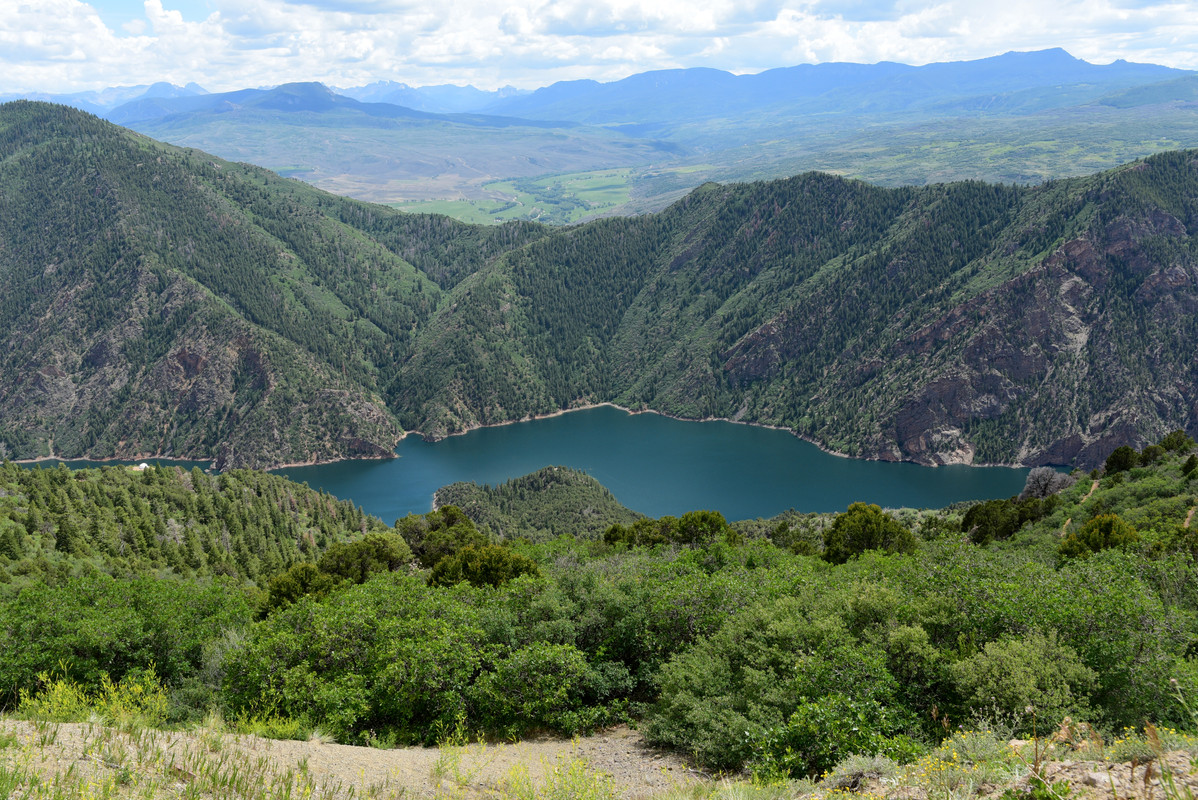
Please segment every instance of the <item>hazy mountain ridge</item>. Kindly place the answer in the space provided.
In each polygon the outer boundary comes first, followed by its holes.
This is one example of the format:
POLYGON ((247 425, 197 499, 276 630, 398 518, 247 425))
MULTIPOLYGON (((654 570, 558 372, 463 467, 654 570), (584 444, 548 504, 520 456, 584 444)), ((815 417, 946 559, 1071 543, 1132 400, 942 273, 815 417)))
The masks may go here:
POLYGON ((334 88, 338 93, 365 102, 389 103, 408 107, 417 110, 438 113, 473 112, 479 111, 491 104, 507 97, 527 94, 528 90, 519 90, 509 86, 493 91, 480 90, 472 86, 459 86, 450 84, 415 87, 395 81, 378 81, 367 85, 345 88, 334 88))
POLYGON ((609 83, 578 81, 558 83, 524 96, 503 99, 487 107, 491 112, 543 119, 566 119, 595 124, 637 123, 682 124, 706 117, 731 117, 754 110, 789 108, 790 113, 901 113, 909 117, 935 109, 940 112, 959 106, 961 114, 977 110, 978 97, 992 98, 1030 91, 1060 96, 1065 86, 1085 87, 1089 101, 1112 91, 1178 78, 1193 73, 1161 66, 1117 61, 1108 65, 1092 65, 1058 49, 1032 52, 1013 52, 985 59, 911 66, 890 62, 874 64, 829 63, 782 68, 740 76, 718 70, 701 68, 647 72, 609 83))
POLYGON ((204 88, 195 83, 189 83, 183 87, 164 82, 157 82, 150 85, 111 87, 99 90, 61 94, 38 92, 31 92, 0 94, 0 102, 22 99, 67 105, 81 110, 100 115, 107 111, 127 103, 145 99, 195 96, 208 93, 204 88))
POLYGON ((159 139, 256 164, 360 200, 404 204, 481 223, 520 219, 572 223, 601 216, 659 211, 701 183, 774 179, 812 170, 828 171, 887 185, 924 184, 965 179, 1025 183, 1085 174, 1168 149, 1198 146, 1198 123, 1190 110, 1193 73, 1149 64, 1090 64, 1057 49, 1013 53, 971 61, 921 65, 829 63, 793 66, 745 76, 707 68, 652 71, 612 82, 568 81, 530 92, 447 86, 413 87, 387 82, 336 90, 310 82, 208 95, 178 96, 189 90, 169 86, 122 106, 82 106, 159 139))
MULTIPOLYGON (((523 120, 495 115, 488 116, 475 113, 434 113, 385 102, 365 102, 339 94, 321 83, 314 82, 286 83, 271 89, 246 89, 229 92, 190 96, 146 97, 123 104, 102 115, 115 124, 129 126, 156 121, 161 124, 176 125, 186 121, 191 114, 241 114, 255 112, 306 112, 317 115, 340 112, 385 120, 418 120, 448 122, 483 127, 505 127, 516 125, 538 128, 549 127, 574 127, 576 123, 551 121, 523 120)), ((322 118, 318 115, 315 119, 305 120, 306 124, 321 124, 322 118)), ((334 124, 331 119, 324 124, 334 124)))

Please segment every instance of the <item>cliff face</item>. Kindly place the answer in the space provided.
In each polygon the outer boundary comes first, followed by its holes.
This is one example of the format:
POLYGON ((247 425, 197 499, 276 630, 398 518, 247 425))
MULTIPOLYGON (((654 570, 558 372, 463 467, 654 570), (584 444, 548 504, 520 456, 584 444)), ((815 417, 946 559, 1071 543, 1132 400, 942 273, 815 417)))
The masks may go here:
MULTIPOLYGON (((983 460, 1026 464, 1097 464, 1119 443, 1144 445, 1173 428, 1198 429, 1198 370, 1195 313, 1198 309, 1198 222, 1192 193, 1198 184, 1198 161, 1190 154, 1155 160, 1096 178, 1028 191, 1018 211, 984 256, 947 279, 955 301, 931 307, 927 315, 898 314, 856 361, 828 372, 812 399, 815 409, 837 409, 843 396, 857 396, 864 414, 880 421, 873 431, 862 431, 859 455, 927 463, 970 463, 983 460), (1015 261, 1029 233, 1043 229, 1052 210, 1062 205, 1064 194, 1070 204, 1059 242, 1020 264, 1015 261), (969 291, 984 281, 994 285, 969 291)), ((787 316, 754 331, 732 349, 726 368, 738 381, 750 384, 772 363, 806 347, 813 324, 787 316)), ((815 438, 838 436, 836 425, 811 430, 815 438)))

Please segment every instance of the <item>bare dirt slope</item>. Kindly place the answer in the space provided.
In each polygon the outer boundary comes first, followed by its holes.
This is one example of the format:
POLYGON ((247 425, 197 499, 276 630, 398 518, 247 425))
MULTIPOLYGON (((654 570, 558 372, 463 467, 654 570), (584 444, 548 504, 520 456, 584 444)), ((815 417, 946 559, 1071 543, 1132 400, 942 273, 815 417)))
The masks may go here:
POLYGON ((202 731, 192 733, 141 731, 125 734, 85 723, 41 724, 8 720, 0 722, 0 735, 11 738, 0 754, 4 767, 21 766, 45 779, 70 773, 87 783, 127 785, 132 795, 141 796, 149 781, 159 784, 153 796, 221 796, 221 786, 232 792, 232 775, 249 775, 254 783, 309 784, 321 797, 469 797, 528 781, 539 785, 572 766, 608 777, 614 789, 625 799, 647 798, 677 786, 706 778, 677 757, 645 746, 638 732, 622 726, 590 737, 573 739, 546 738, 510 743, 421 748, 378 749, 308 741, 283 741, 202 731))

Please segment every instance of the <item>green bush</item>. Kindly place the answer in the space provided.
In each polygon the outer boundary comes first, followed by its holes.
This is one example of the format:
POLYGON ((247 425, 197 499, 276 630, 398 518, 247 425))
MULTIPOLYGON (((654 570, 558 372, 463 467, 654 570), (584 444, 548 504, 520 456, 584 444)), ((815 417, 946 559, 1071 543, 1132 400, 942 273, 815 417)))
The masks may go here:
POLYGON ((1185 431, 1179 429, 1171 432, 1161 439, 1158 444, 1165 450, 1179 454, 1186 453, 1194 449, 1196 445, 1195 441, 1185 433, 1185 431))
POLYGON ((448 505, 424 515, 410 515, 396 521, 396 530, 407 543, 422 568, 431 570, 441 560, 452 555, 467 546, 483 546, 490 543, 488 537, 480 531, 459 507, 448 505))
POLYGON ((919 755, 921 748, 907 736, 900 734, 901 724, 892 712, 874 700, 853 698, 840 694, 830 694, 817 699, 803 701, 784 724, 770 729, 753 744, 753 767, 755 771, 769 776, 816 777, 828 771, 850 755, 885 756, 901 762, 908 762, 919 755))
POLYGON ((916 541, 912 532, 888 514, 884 513, 879 506, 857 502, 851 504, 845 512, 837 516, 832 525, 824 534, 824 559, 837 565, 868 550, 882 550, 888 553, 910 553, 916 550, 916 541))
POLYGON ((1087 522, 1078 530, 1068 534, 1057 549, 1061 559, 1083 558, 1105 549, 1121 547, 1135 543, 1140 539, 1136 529, 1125 522, 1116 514, 1100 514, 1087 522))
POLYGON ((781 728, 800 703, 834 694, 849 694, 851 700, 870 700, 886 706, 892 701, 898 686, 886 667, 884 651, 857 642, 838 618, 811 619, 796 598, 785 598, 753 607, 730 619, 719 631, 668 661, 658 674, 661 695, 646 718, 645 733, 650 742, 688 751, 702 764, 715 769, 739 769, 753 754, 753 748, 772 729, 781 728))
POLYGON ((1114 450, 1107 458, 1104 465, 1105 474, 1111 475, 1125 471, 1139 465, 1140 461, 1140 456, 1134 449, 1126 445, 1121 445, 1114 450))
POLYGON ((1139 460, 1141 465, 1148 466, 1158 463, 1163 459, 1166 453, 1165 448, 1159 445, 1148 445, 1141 451, 1139 460))
MULTIPOLYGON (((375 684, 380 689, 375 699, 377 717, 402 734, 409 741, 432 744, 435 730, 450 730, 469 714, 467 694, 483 666, 483 656, 492 650, 482 629, 463 620, 453 622, 440 618, 397 620, 388 625, 378 651, 379 670, 375 684)), ((480 721, 470 717, 469 722, 477 727, 480 721)))
POLYGON ((427 582, 432 586, 452 586, 465 580, 475 586, 498 586, 522 575, 538 576, 539 570, 535 562, 507 547, 496 545, 467 545, 452 555, 439 560, 432 570, 427 582))
POLYGON ((1057 724, 1067 715, 1079 720, 1091 717, 1087 701, 1089 693, 1096 685, 1098 675, 1083 663, 1074 649, 1060 642, 1055 631, 1045 633, 1035 630, 1020 638, 1010 637, 988 643, 976 654, 953 665, 950 670, 958 690, 970 708, 993 709, 1023 720, 1019 733, 1031 733, 1032 719, 1025 711, 1033 708, 1043 730, 1057 724))
POLYGON ((738 544, 742 538, 728 524, 721 513, 713 511, 693 511, 685 514, 680 518, 665 516, 658 519, 642 518, 629 525, 614 524, 605 531, 603 541, 610 545, 623 545, 627 547, 651 547, 664 544, 680 544, 692 547, 708 547, 720 542, 738 544))
POLYGON ((85 721, 94 716, 107 724, 119 726, 159 727, 166 721, 169 705, 165 689, 151 665, 147 670, 135 675, 128 675, 114 683, 106 674, 102 675, 98 690, 93 693, 61 674, 54 676, 46 672, 39 675, 39 689, 34 692, 21 690, 18 714, 25 718, 53 722, 76 722, 85 721))
POLYGON ((9 708, 17 701, 20 690, 33 691, 39 684, 38 673, 47 673, 75 682, 91 695, 100 690, 104 675, 119 683, 127 676, 143 674, 152 667, 165 687, 177 688, 196 681, 215 691, 220 678, 209 673, 208 656, 228 632, 243 630, 253 618, 254 592, 224 578, 204 585, 170 578, 118 579, 96 574, 49 586, 39 580, 27 583, 0 605, 0 703, 9 708))
POLYGON ((978 545, 986 545, 993 541, 1000 541, 1010 538, 1020 526, 1019 512, 1015 504, 1008 500, 999 499, 975 504, 969 508, 962 519, 961 530, 968 534, 971 542, 978 545))
POLYGON ((592 673, 584 654, 571 645, 556 645, 537 643, 517 650, 501 658, 475 683, 470 696, 487 729, 517 734, 541 728, 553 729, 573 734, 586 726, 580 713, 586 697, 592 694, 592 673))
POLYGON ((299 562, 284 572, 271 577, 268 582, 268 591, 267 598, 262 610, 263 615, 292 604, 305 595, 311 595, 318 600, 326 596, 341 582, 338 578, 325 572, 311 562, 299 562))
POLYGON ((411 549, 399 535, 388 533, 368 533, 359 540, 331 545, 320 558, 318 565, 321 572, 334 577, 349 580, 357 584, 364 583, 371 575, 381 572, 393 572, 411 561, 413 557, 411 549))

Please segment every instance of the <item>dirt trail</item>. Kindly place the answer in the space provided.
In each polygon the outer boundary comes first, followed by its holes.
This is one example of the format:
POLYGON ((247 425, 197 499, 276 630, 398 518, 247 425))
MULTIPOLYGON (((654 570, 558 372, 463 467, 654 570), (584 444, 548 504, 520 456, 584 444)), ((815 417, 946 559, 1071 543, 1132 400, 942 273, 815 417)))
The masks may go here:
POLYGON ((471 790, 482 790, 502 782, 518 766, 523 766, 536 781, 564 760, 581 759, 592 769, 609 775, 623 796, 630 799, 650 797, 674 786, 701 777, 677 756, 656 751, 644 745, 640 734, 625 726, 593 736, 571 740, 548 738, 492 745, 472 745, 454 748, 405 748, 390 750, 305 742, 271 741, 267 752, 272 759, 294 764, 305 758, 313 775, 349 783, 364 775, 368 784, 387 779, 406 788, 407 795, 434 796, 438 779, 471 790))
POLYGON ((1188 528, 1191 526, 1192 519, 1193 519, 1196 507, 1191 506, 1187 514, 1184 523, 1183 527, 1188 528))
POLYGON ((521 769, 538 785, 556 768, 581 760, 588 769, 609 776, 615 789, 627 800, 642 800, 685 784, 708 779, 676 755, 645 746, 639 733, 623 726, 596 735, 571 740, 549 737, 505 744, 472 744, 458 747, 381 749, 305 741, 284 741, 214 733, 151 732, 136 739, 83 723, 66 723, 54 726, 53 744, 32 744, 45 736, 33 723, 0 719, 0 732, 13 732, 32 755, 32 766, 41 774, 74 770, 102 782, 124 764, 158 765, 157 771, 173 782, 177 777, 180 791, 191 778, 195 756, 224 761, 236 756, 245 765, 267 759, 274 774, 303 771, 320 786, 341 788, 332 797, 362 797, 372 786, 378 789, 376 796, 475 798, 512 780, 521 769))
MULTIPOLYGON (((1095 479, 1087 493, 1079 502, 1079 504, 1085 502, 1093 493, 1097 488, 1099 484, 1099 480, 1095 479)), ((1060 534, 1062 537, 1066 535, 1068 526, 1072 523, 1072 517, 1068 517, 1062 525, 1061 533, 1060 534)))

